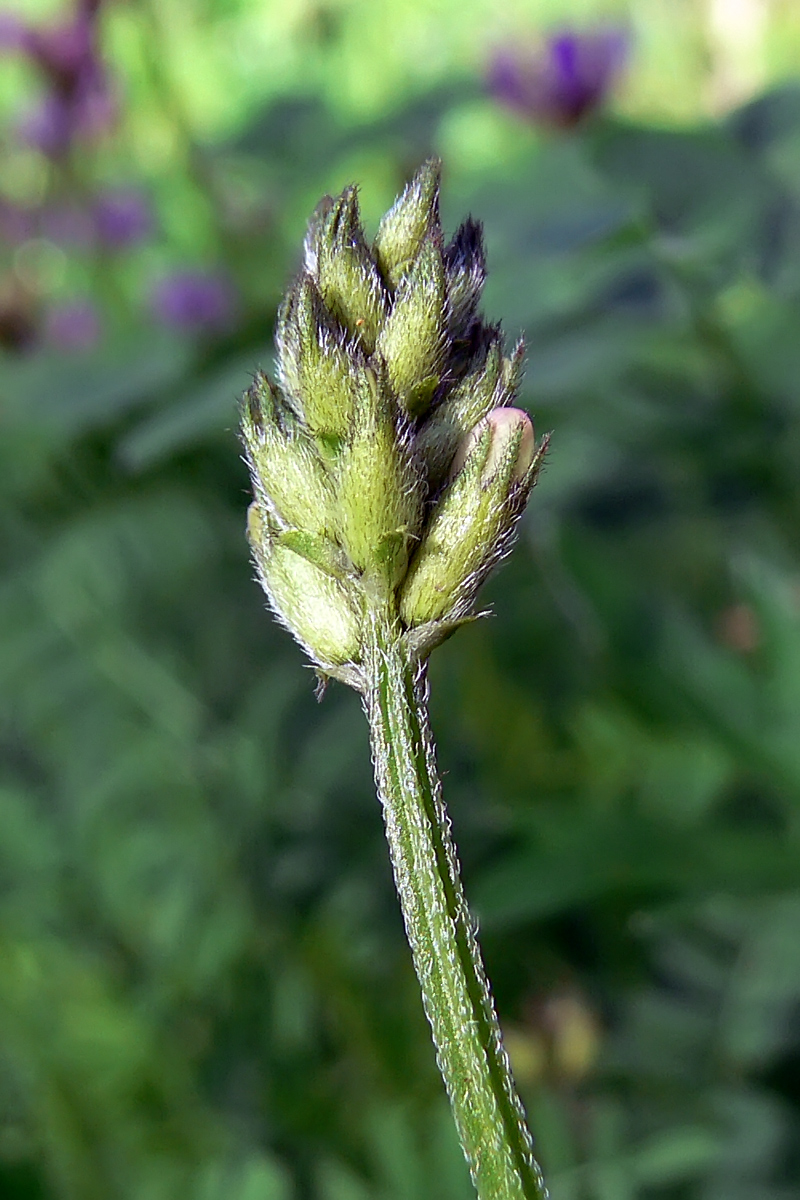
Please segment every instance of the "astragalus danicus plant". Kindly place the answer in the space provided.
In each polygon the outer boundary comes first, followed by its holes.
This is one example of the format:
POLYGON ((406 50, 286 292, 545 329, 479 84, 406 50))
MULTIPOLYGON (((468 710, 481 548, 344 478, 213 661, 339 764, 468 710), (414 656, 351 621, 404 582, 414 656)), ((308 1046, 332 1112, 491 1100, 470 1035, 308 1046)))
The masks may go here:
POLYGON ((427 161, 383 219, 370 245, 361 224, 356 187, 320 203, 308 226, 302 268, 278 313, 278 377, 257 376, 243 407, 243 436, 255 491, 247 528, 257 572, 274 613, 302 645, 323 682, 333 676, 361 692, 370 725, 376 777, 403 915, 441 1070, 480 1200, 540 1200, 545 1192, 508 1062, 459 876, 457 858, 441 796, 428 720, 425 663, 431 650, 474 614, 476 595, 484 578, 508 549, 540 469, 546 442, 536 445, 530 417, 514 405, 522 364, 522 345, 506 355, 500 328, 482 322, 478 307, 486 271, 481 227, 469 217, 446 243, 439 216, 440 164, 427 161))

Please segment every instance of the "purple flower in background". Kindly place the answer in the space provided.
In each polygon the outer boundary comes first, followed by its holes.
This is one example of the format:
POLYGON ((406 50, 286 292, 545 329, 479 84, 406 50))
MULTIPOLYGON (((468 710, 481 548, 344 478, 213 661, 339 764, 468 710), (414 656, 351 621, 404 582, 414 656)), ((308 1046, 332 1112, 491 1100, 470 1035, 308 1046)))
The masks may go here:
POLYGON ((64 152, 70 145, 73 134, 73 122, 70 110, 61 97, 55 94, 48 94, 33 108, 22 115, 17 124, 17 131, 21 139, 28 145, 51 157, 55 157, 64 152))
POLYGON ((11 244, 20 244, 36 236, 36 223, 34 215, 30 210, 12 203, 4 199, 0 199, 0 241, 11 244))
POLYGON ((29 49, 31 32, 29 24, 12 12, 0 11, 0 53, 24 53, 29 49))
POLYGON ((95 203, 93 211, 94 224, 99 239, 106 245, 112 248, 122 248, 141 242, 153 230, 153 214, 146 197, 139 191, 132 189, 121 189, 102 193, 95 203))
POLYGON ((80 205, 73 203, 61 203, 51 205, 42 211, 40 224, 42 233, 48 239, 62 246, 72 246, 85 248, 91 245, 94 240, 95 231, 91 215, 80 205))
POLYGON ((168 275, 156 285, 152 295, 152 306, 154 314, 165 323, 181 330, 222 330, 229 327, 234 317, 236 300, 232 285, 227 278, 217 273, 185 270, 168 275))
POLYGON ((114 120, 116 113, 115 96, 97 44, 95 21, 98 5, 80 4, 73 19, 67 23, 44 27, 31 26, 8 13, 0 13, 0 48, 25 54, 38 68, 45 80, 46 91, 41 102, 32 110, 24 115, 19 123, 19 132, 24 141, 51 157, 59 157, 68 151, 76 138, 92 137, 105 130, 114 120))
POLYGON ((497 100, 532 120, 564 128, 572 127, 603 103, 624 67, 629 48, 629 37, 621 28, 608 28, 582 32, 562 31, 550 36, 539 50, 502 49, 495 54, 488 72, 488 90, 497 100))
POLYGON ((101 331, 99 317, 96 309, 89 301, 77 300, 53 307, 47 314, 45 326, 46 340, 53 346, 68 351, 86 351, 92 349, 99 340, 101 331))
POLYGON ((93 66, 96 57, 95 34, 92 20, 80 12, 73 20, 68 23, 46 27, 35 27, 31 29, 26 40, 25 50, 38 64, 45 73, 57 80, 72 81, 82 72, 93 66))

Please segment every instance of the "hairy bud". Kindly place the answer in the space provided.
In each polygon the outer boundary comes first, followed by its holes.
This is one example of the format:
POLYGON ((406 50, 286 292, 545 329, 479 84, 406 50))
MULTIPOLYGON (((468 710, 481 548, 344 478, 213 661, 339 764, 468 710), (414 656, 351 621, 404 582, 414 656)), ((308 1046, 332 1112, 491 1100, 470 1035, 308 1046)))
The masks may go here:
POLYGON ((481 226, 470 217, 459 228, 444 252, 444 263, 447 281, 447 290, 449 306, 449 332, 454 338, 464 337, 474 317, 486 277, 486 263, 481 226))
POLYGON ((337 666, 358 659, 363 620, 347 588, 337 579, 281 542, 262 521, 257 505, 252 505, 248 517, 248 534, 261 582, 270 599, 274 612, 304 646, 311 657, 322 666, 337 666))
POLYGON ((315 278, 323 301, 334 318, 359 341, 368 354, 372 353, 385 316, 386 296, 379 272, 366 244, 360 222, 357 192, 354 186, 346 189, 327 212, 319 218, 313 234, 306 243, 306 264, 310 275, 315 278))
POLYGON ((395 289, 411 268, 417 257, 424 238, 431 233, 435 236, 441 232, 439 217, 439 194, 441 175, 441 166, 437 159, 426 162, 389 211, 381 220, 373 246, 373 252, 382 274, 390 288, 395 289))
POLYGON ((502 342, 498 331, 494 331, 488 343, 483 361, 477 359, 472 368, 452 387, 447 396, 434 410, 418 433, 417 448, 422 457, 432 484, 437 487, 447 473, 457 449, 471 429, 494 408, 506 403, 503 375, 502 342))
POLYGON ((398 414, 386 381, 369 368, 364 371, 348 444, 343 448, 338 468, 338 531, 341 543, 355 566, 371 575, 384 578, 391 589, 398 583, 406 567, 409 542, 417 536, 422 510, 421 485, 408 450, 407 441, 399 435, 398 414))
POLYGON ((400 287, 392 310, 378 339, 377 350, 386 363, 390 381, 407 412, 416 415, 428 408, 439 378, 442 365, 447 319, 446 291, 443 261, 440 248, 431 237, 423 242, 416 259, 400 287))
POLYGON ((452 478, 439 497, 421 545, 411 563, 400 596, 401 619, 410 627, 441 619, 455 620, 467 613, 480 583, 505 549, 506 543, 531 489, 528 481, 535 454, 533 427, 527 415, 519 409, 495 409, 466 437, 453 463, 452 478))
POLYGON ((304 276, 290 293, 280 313, 276 335, 283 386, 301 410, 306 424, 312 434, 329 439, 340 439, 345 437, 350 427, 354 410, 359 356, 336 331, 329 321, 317 288, 309 277, 304 276))
POLYGON ((279 526, 310 530, 316 533, 324 533, 331 527, 333 500, 325 469, 313 441, 283 400, 278 390, 261 374, 256 379, 249 392, 243 423, 250 467, 262 502, 279 526))

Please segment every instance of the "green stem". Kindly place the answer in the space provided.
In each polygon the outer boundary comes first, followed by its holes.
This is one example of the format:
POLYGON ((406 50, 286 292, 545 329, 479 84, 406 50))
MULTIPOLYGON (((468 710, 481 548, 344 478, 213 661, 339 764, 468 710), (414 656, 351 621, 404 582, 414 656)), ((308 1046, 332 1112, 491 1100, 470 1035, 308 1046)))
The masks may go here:
POLYGON ((413 668, 391 623, 376 616, 371 619, 368 676, 365 705, 370 725, 376 779, 406 930, 441 1071, 466 1159, 480 1200, 545 1200, 547 1194, 503 1045, 491 993, 460 880, 458 861, 439 784, 427 711, 427 691, 423 668, 413 668))

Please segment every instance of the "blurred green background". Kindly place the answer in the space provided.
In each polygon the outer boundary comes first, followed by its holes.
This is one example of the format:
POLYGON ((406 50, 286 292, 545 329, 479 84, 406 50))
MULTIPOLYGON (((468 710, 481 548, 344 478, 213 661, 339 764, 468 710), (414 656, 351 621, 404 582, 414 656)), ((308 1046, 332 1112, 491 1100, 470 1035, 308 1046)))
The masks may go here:
POLYGON ((800 1185, 800 97, 800 9, 793 0, 507 0, 126 0, 66 8, 32 1, 0 13, 0 1193, 4 1200, 464 1200, 472 1195, 435 1068, 391 881, 358 698, 335 685, 320 706, 298 649, 265 613, 242 536, 248 487, 236 439, 237 399, 256 366, 271 370, 274 309, 297 263, 304 223, 319 195, 357 180, 370 225, 428 153, 442 154, 447 229, 469 211, 485 222, 490 272, 484 309, 529 344, 523 402, 554 442, 516 550, 485 594, 495 613, 437 651, 431 668, 433 719, 450 810, 507 1041, 555 1200, 790 1200, 800 1185), (541 55, 552 30, 591 31, 599 21, 624 26, 629 60, 613 91, 575 123, 509 109, 485 82, 495 53, 541 55))

